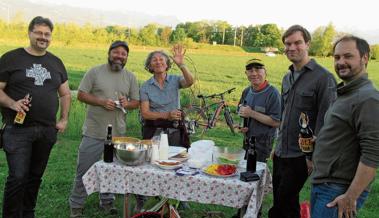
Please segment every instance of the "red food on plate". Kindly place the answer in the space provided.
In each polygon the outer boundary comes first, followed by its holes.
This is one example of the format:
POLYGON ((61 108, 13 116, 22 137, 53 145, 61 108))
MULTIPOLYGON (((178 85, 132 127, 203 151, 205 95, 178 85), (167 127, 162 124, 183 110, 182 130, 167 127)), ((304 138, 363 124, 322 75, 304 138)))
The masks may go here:
POLYGON ((230 175, 235 173, 236 171, 236 167, 235 165, 223 164, 224 165, 219 165, 216 170, 216 172, 220 175, 230 175))

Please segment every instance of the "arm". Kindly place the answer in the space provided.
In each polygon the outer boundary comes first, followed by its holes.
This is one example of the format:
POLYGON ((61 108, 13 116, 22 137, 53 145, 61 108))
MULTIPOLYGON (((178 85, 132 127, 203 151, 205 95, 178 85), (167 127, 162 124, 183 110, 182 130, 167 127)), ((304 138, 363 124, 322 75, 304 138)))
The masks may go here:
POLYGON ((240 109, 239 113, 242 117, 246 118, 250 117, 266 125, 271 126, 276 128, 279 127, 280 123, 280 121, 276 120, 275 121, 272 117, 256 111, 250 108, 250 106, 242 106, 240 109))
POLYGON ((68 85, 68 81, 66 81, 58 87, 58 92, 60 99, 60 118, 58 122, 56 123, 56 127, 60 133, 64 132, 67 126, 69 113, 71 99, 71 95, 70 90, 68 85))
POLYGON ((266 108, 265 113, 262 113, 252 109, 251 107, 247 106, 245 106, 241 107, 240 111, 240 115, 244 117, 250 117, 265 125, 277 128, 280 126, 280 117, 281 112, 280 101, 280 96, 278 91, 274 88, 270 94, 266 95, 266 99, 264 107, 266 108))
POLYGON ((130 85, 129 94, 128 92, 129 97, 129 102, 128 100, 125 96, 121 96, 121 98, 119 99, 122 106, 127 109, 135 109, 139 107, 140 106, 139 88, 137 81, 134 75, 132 74, 131 73, 130 85))
POLYGON ((364 190, 375 177, 376 173, 376 168, 370 167, 360 162, 353 180, 347 191, 343 194, 337 197, 331 202, 326 205, 329 207, 333 207, 338 206, 338 218, 342 218, 344 214, 352 217, 351 214, 356 213, 356 201, 364 190))
POLYGON ((135 109, 139 107, 140 103, 138 100, 131 99, 129 102, 124 96, 120 98, 120 101, 123 107, 127 109, 135 109))
POLYGON ((78 97, 77 95, 78 100, 84 103, 89 104, 95 106, 101 106, 108 110, 115 110, 116 106, 116 105, 113 99, 106 99, 100 98, 96 96, 86 92, 79 90, 78 93, 78 97))
MULTIPOLYGON (((364 99, 362 103, 356 105, 356 106, 353 110, 353 119, 354 127, 357 131, 356 136, 359 140, 360 155, 360 160, 352 181, 347 191, 342 195, 338 196, 335 200, 328 204, 329 208, 338 205, 339 217, 342 217, 342 214, 348 214, 356 211, 356 201, 364 190, 375 177, 377 168, 379 164, 379 149, 378 145, 379 141, 379 130, 377 126, 379 121, 378 110, 379 112, 379 99, 376 91, 375 94, 371 95, 368 99, 364 99)), ((367 97, 367 93, 362 93, 360 99, 367 97)))
POLYGON ((179 120, 181 117, 181 112, 178 110, 176 110, 168 112, 154 112, 150 111, 149 106, 149 101, 142 101, 141 104, 141 113, 142 117, 146 120, 155 120, 160 119, 175 120, 179 120))
POLYGON ((21 112, 25 114, 25 111, 29 111, 28 102, 25 102, 25 99, 21 99, 17 101, 14 100, 7 95, 4 91, 5 88, 7 84, 6 82, 0 82, 0 104, 1 106, 9 108, 17 112, 21 112))
POLYGON ((194 79, 191 73, 187 67, 184 63, 184 60, 185 50, 182 45, 175 45, 172 50, 173 51, 173 55, 172 59, 182 72, 184 78, 181 80, 180 81, 181 87, 186 88, 190 87, 194 83, 194 79))

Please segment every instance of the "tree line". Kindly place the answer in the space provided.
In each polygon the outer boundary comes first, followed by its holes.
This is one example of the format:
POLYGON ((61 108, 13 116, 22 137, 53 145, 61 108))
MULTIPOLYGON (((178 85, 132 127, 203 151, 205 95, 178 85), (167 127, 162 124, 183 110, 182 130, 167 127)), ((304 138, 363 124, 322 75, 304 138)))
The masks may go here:
MULTIPOLYGON (((281 40, 281 36, 284 30, 275 24, 270 24, 242 26, 237 27, 230 24, 225 21, 198 21, 194 22, 187 22, 178 24, 175 28, 153 24, 149 24, 141 28, 134 28, 123 26, 109 26, 103 27, 95 26, 89 23, 81 26, 74 23, 56 23, 53 33, 54 40, 62 43, 68 46, 83 43, 89 44, 108 43, 118 39, 125 40, 134 45, 155 46, 166 47, 176 43, 184 43, 188 48, 193 48, 200 44, 211 44, 240 46, 249 51, 263 51, 268 48, 274 51, 283 51, 283 44, 281 40)), ((327 56, 331 55, 332 49, 332 44, 335 39, 344 33, 338 33, 332 23, 325 26, 319 26, 312 34, 312 39, 311 43, 310 54, 316 56, 327 56)), ((1 32, 0 39, 14 39, 19 40, 22 36, 26 37, 27 24, 19 19, 13 19, 8 23, 0 19, 0 26, 1 32)), ((373 59, 379 58, 379 44, 373 47, 373 59)))

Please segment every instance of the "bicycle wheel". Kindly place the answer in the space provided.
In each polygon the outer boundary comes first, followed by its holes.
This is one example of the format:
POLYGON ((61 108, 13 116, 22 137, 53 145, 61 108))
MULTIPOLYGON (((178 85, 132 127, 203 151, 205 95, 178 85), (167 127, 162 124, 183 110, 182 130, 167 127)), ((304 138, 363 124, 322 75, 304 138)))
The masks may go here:
POLYGON ((224 114, 225 120, 230 129, 233 134, 235 134, 234 125, 233 119, 228 108, 225 108, 224 114))

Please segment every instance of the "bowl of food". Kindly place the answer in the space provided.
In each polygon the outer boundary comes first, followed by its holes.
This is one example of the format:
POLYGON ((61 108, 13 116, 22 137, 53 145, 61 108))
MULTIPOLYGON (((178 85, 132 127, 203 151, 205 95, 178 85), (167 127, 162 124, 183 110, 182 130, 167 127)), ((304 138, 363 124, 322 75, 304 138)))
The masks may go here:
POLYGON ((218 146, 214 148, 214 151, 213 156, 215 160, 216 161, 220 164, 229 164, 238 165, 243 158, 245 153, 245 152, 242 148, 236 147, 220 147, 218 146))
POLYGON ((125 165, 129 165, 133 166, 142 164, 145 161, 147 152, 147 148, 146 148, 140 144, 140 140, 135 138, 127 137, 114 137, 113 139, 115 151, 116 158, 121 162, 125 164, 125 165))

